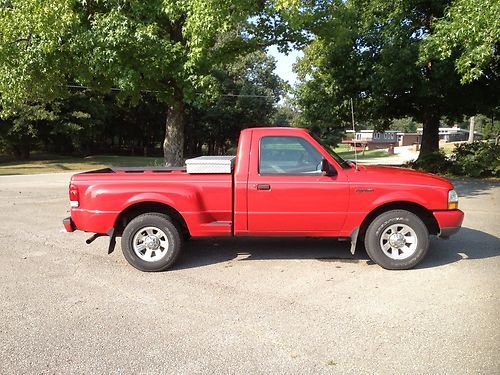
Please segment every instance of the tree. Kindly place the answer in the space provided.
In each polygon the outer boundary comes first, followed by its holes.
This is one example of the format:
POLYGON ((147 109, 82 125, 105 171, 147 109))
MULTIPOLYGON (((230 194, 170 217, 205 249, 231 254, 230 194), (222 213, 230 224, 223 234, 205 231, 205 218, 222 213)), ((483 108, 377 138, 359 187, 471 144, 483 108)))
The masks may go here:
POLYGON ((500 108, 496 108, 496 110, 492 112, 490 116, 483 115, 481 114, 476 116, 476 122, 477 130, 484 135, 486 139, 495 139, 495 144, 499 144, 500 138, 500 121, 498 118, 498 113, 500 108))
POLYGON ((440 59, 448 59, 458 53, 455 62, 455 67, 461 76, 461 83, 469 83, 491 73, 492 70, 498 69, 499 65, 498 51, 500 40, 500 2, 496 0, 454 0, 446 10, 444 17, 436 21, 434 27, 436 32, 424 41, 424 58, 436 57, 440 59))
POLYGON ((498 99, 498 74, 482 78, 468 85, 461 85, 459 76, 455 71, 453 58, 436 61, 429 59, 422 62, 421 43, 434 32, 433 20, 443 16, 447 2, 435 0, 410 0, 389 2, 382 0, 348 0, 333 2, 327 15, 317 25, 313 42, 305 49, 305 55, 296 67, 301 81, 297 90, 298 101, 302 108, 302 120, 325 126, 343 127, 349 123, 350 117, 349 98, 353 98, 356 118, 361 121, 371 121, 380 128, 388 127, 392 118, 412 117, 423 124, 423 134, 420 157, 438 150, 438 135, 439 121, 442 116, 453 118, 466 114, 472 115, 492 107, 498 99))
POLYGON ((413 133, 417 132, 417 127, 418 129, 419 124, 416 122, 410 117, 406 117, 404 118, 398 119, 394 119, 391 124, 390 127, 391 130, 397 130, 402 132, 413 133))
POLYGON ((225 0, 171 0, 129 1, 107 0, 100 1, 46 0, 9 0, 0 3, 0 81, 1 105, 5 114, 15 113, 19 105, 44 103, 67 96, 67 84, 83 85, 105 92, 117 88, 121 97, 138 100, 142 92, 147 91, 166 104, 164 154, 167 165, 181 164, 182 158, 186 104, 199 104, 218 95, 215 78, 211 73, 214 66, 276 42, 286 48, 288 42, 299 40, 300 27, 290 28, 289 24, 298 24, 301 12, 298 0, 276 0, 271 2, 248 0, 233 1, 229 6, 225 0))
POLYGON ((288 87, 284 81, 275 74, 275 59, 268 56, 261 50, 247 55, 234 62, 227 63, 214 70, 213 75, 217 79, 219 90, 225 94, 220 96, 212 103, 207 104, 203 108, 189 107, 188 112, 187 130, 190 134, 186 152, 191 155, 198 155, 202 153, 202 147, 207 147, 208 154, 223 154, 235 146, 240 132, 245 127, 262 125, 271 122, 272 115, 276 112, 275 104, 288 87))
MULTIPOLYGON (((117 91, 102 95, 91 90, 84 90, 75 88, 66 98, 54 101, 44 107, 37 105, 26 105, 0 123, 0 152, 12 153, 19 158, 27 158, 31 149, 53 154, 72 154, 83 155, 108 153, 134 155, 157 155, 162 134, 160 125, 165 121, 164 105, 151 93, 142 93, 138 101, 119 99, 117 91)), ((260 51, 246 55, 234 62, 223 64, 211 73, 216 79, 217 90, 224 93, 202 107, 186 105, 186 128, 185 155, 199 155, 207 152, 211 154, 224 154, 234 149, 241 129, 245 127, 273 123, 272 118, 276 112, 275 104, 289 86, 275 74, 275 59, 260 51)))
POLYGON ((282 103, 279 103, 273 116, 271 120, 272 123, 281 126, 294 126, 299 125, 298 120, 299 113, 291 98, 286 97, 282 103))
POLYGON ((19 159, 29 159, 31 150, 40 140, 39 135, 40 128, 47 127, 48 124, 56 118, 56 113, 50 108, 40 105, 22 105, 17 108, 16 115, 4 120, 0 120, 0 136, 4 141, 6 149, 12 153, 19 159))

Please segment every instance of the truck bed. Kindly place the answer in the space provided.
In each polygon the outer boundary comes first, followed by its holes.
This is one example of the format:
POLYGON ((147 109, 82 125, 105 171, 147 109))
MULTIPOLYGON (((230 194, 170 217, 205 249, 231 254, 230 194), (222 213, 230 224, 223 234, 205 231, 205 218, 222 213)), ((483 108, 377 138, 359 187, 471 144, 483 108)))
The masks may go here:
POLYGON ((95 170, 87 171, 79 174, 99 174, 120 173, 165 173, 182 172, 186 172, 186 167, 168 167, 142 166, 144 167, 138 166, 140 167, 112 167, 95 170))
POLYGON ((72 209, 72 216, 77 228, 86 228, 88 232, 104 233, 113 228, 120 213, 142 204, 161 204, 173 208, 183 217, 193 236, 231 236, 232 225, 233 176, 229 174, 188 174, 184 168, 160 167, 130 167, 128 168, 108 168, 76 174, 71 178, 71 184, 77 186, 79 197, 79 206, 72 209))

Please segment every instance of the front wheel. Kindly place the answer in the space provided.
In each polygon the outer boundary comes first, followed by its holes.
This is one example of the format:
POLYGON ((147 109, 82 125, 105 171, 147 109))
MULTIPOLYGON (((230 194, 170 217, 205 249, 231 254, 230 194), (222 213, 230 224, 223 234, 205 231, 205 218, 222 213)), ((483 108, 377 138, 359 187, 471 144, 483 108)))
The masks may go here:
POLYGON ((429 236, 428 229, 420 218, 411 212, 403 210, 393 210, 384 213, 375 218, 366 231, 365 242, 365 247, 368 254, 371 259, 385 269, 398 270, 409 269, 417 265, 425 256, 427 252, 429 244, 429 236))
POLYGON ((151 272, 164 271, 174 264, 181 250, 182 242, 180 231, 167 215, 156 213, 149 213, 138 216, 129 222, 124 231, 121 240, 123 253, 127 261, 134 267, 142 271, 151 272))

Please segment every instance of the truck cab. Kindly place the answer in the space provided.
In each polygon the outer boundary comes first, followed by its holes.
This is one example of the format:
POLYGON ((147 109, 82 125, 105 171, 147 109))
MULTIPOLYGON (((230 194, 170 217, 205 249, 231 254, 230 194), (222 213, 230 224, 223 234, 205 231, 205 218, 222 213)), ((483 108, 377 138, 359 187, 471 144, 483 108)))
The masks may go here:
POLYGON ((317 236, 338 236, 345 221, 349 205, 349 180, 346 171, 353 168, 348 163, 340 164, 304 130, 289 128, 259 128, 243 130, 240 140, 238 158, 235 171, 235 235, 283 236, 284 235, 317 236))

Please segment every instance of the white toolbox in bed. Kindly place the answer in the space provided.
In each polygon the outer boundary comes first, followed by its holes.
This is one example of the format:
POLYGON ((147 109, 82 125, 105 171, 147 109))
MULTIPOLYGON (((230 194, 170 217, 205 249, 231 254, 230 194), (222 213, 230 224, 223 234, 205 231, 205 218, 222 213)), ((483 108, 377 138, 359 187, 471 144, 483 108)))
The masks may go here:
POLYGON ((207 174, 212 173, 231 174, 233 170, 235 162, 236 156, 202 156, 186 160, 186 169, 187 173, 194 174, 207 174))

